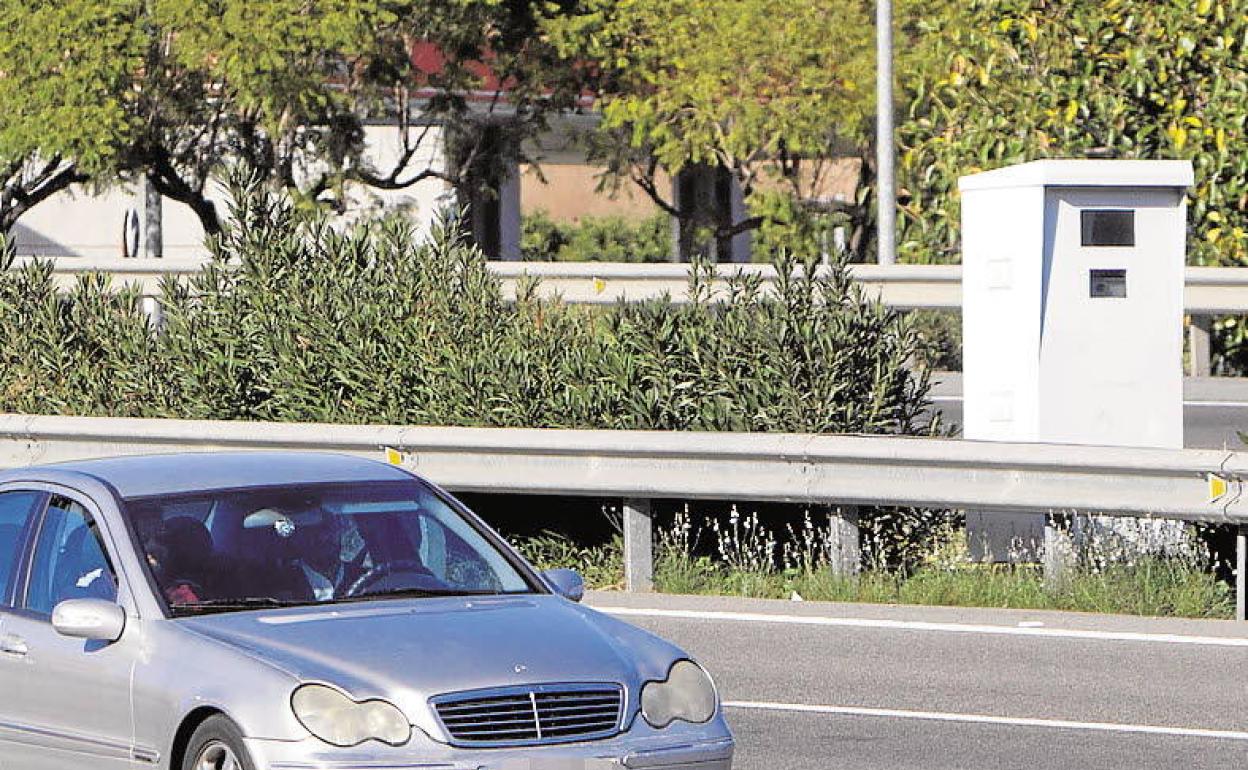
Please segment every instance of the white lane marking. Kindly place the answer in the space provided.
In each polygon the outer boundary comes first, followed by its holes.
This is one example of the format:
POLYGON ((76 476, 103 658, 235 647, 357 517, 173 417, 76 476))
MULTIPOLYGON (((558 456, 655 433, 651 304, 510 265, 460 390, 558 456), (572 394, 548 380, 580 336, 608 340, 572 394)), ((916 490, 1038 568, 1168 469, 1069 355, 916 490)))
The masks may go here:
POLYGON ((1248 732, 1164 726, 1013 717, 857 707, 827 706, 744 701, 725 701, 724 706, 736 709, 809 713, 832 715, 857 716, 983 724, 1075 730, 1208 738, 1239 741, 1248 741, 1248 732))
POLYGON ((1203 407, 1226 408, 1237 408, 1248 407, 1248 402, 1238 401, 1195 400, 1197 401, 1183 401, 1184 407, 1203 407))
MULTIPOLYGON (((1186 400, 1182 403, 1184 407, 1202 408, 1243 408, 1248 407, 1248 401, 1228 401, 1206 400, 1186 400)), ((962 402, 963 398, 960 396, 929 396, 928 400, 934 403, 947 403, 962 402)))
POLYGON ((1218 637, 1166 634, 1030 627, 856 618, 784 615, 776 614, 613 607, 595 607, 600 612, 620 616, 667 618, 845 628, 877 629, 978 634, 1088 640, 1173 644, 1219 647, 1248 648, 1248 637, 1218 637))

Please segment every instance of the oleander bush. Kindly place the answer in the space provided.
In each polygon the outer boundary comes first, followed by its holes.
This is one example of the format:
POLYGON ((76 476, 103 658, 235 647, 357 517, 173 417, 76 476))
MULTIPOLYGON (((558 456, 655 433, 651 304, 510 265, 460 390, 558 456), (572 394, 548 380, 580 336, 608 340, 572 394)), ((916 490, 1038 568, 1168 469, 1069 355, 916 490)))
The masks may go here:
POLYGON ((57 291, 51 263, 39 263, 12 271, 14 250, 0 239, 0 406, 4 411, 27 413, 139 416, 161 415, 169 403, 165 363, 160 353, 161 345, 142 310, 140 297, 133 290, 114 291, 101 276, 81 277, 67 295, 57 291))
POLYGON ((536 298, 531 286, 522 286, 515 302, 507 300, 480 253, 444 227, 420 240, 403 220, 380 220, 343 231, 295 208, 287 198, 250 184, 237 189, 231 227, 212 243, 212 264, 184 285, 167 285, 163 331, 152 329, 133 293, 114 292, 99 278, 86 278, 68 294, 58 294, 46 264, 0 273, 0 361, 4 366, 0 408, 7 411, 290 421, 676 430, 919 433, 935 430, 926 416, 928 373, 912 364, 923 357, 923 340, 911 322, 863 296, 841 269, 816 274, 813 263, 782 262, 778 295, 766 295, 758 281, 745 276, 713 295, 705 267, 690 268, 695 302, 681 306, 664 299, 594 310, 536 298))

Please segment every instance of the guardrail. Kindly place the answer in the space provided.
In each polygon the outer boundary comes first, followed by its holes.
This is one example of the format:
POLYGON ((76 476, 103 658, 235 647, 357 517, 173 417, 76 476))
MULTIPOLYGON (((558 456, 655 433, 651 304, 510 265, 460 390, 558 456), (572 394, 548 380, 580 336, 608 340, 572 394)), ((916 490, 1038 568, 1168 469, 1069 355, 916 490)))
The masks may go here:
MULTIPOLYGON (((652 556, 650 499, 711 499, 844 505, 893 505, 997 511, 1080 511, 1234 524, 1240 528, 1240 565, 1244 562, 1248 515, 1242 480, 1248 476, 1248 453, 1206 450, 1172 450, 984 442, 900 437, 595 431, 292 424, 0 415, 0 468, 103 456, 178 451, 239 450, 310 450, 340 452, 382 459, 384 446, 400 450, 404 464, 450 490, 464 492, 582 496, 623 499, 628 587, 643 590, 650 586, 652 556), (1223 495, 1210 499, 1210 474, 1227 481, 1223 495)), ((1237 577, 1241 618, 1244 612, 1245 569, 1237 577)), ((856 543, 855 520, 851 512, 844 523, 856 543)))
MULTIPOLYGON (((517 284, 526 277, 539 279, 542 296, 558 296, 574 304, 601 304, 643 300, 668 295, 678 302, 687 301, 688 264, 490 262, 490 269, 504 281, 504 289, 513 297, 517 284)), ((903 265, 883 266, 864 264, 850 266, 851 276, 885 304, 901 309, 958 309, 961 305, 961 267, 956 265, 903 265)), ((158 296, 163 276, 187 277, 201 270, 205 260, 102 259, 75 257, 55 258, 57 278, 66 286, 81 274, 96 272, 111 275, 116 283, 135 284, 145 296, 158 296)), ((1248 313, 1248 268, 1189 267, 1186 271, 1185 308, 1190 315, 1206 315, 1248 313)), ((721 286, 725 278, 740 273, 758 275, 769 285, 775 282, 775 270, 769 265, 723 264, 714 266, 721 286)), ((21 258, 19 265, 30 259, 21 258)))
MULTIPOLYGON (((539 279, 539 296, 551 298, 557 296, 573 304, 611 304, 621 301, 638 301, 667 295, 678 303, 688 302, 689 264, 490 262, 490 269, 502 279, 504 293, 512 299, 520 282, 526 278, 539 279)), ((851 266, 853 277, 873 294, 890 306, 906 309, 932 308, 955 309, 961 305, 960 267, 912 265, 885 267, 870 265, 851 266)), ((136 285, 145 297, 159 297, 161 280, 167 275, 185 279, 201 270, 205 260, 104 259, 64 257, 55 259, 57 280, 66 288, 81 274, 98 273, 110 275, 115 283, 136 285)), ((715 265, 716 287, 722 289, 727 278, 739 273, 759 276, 768 285, 775 284, 775 270, 769 265, 715 265)), ((17 264, 30 261, 23 257, 17 264)))

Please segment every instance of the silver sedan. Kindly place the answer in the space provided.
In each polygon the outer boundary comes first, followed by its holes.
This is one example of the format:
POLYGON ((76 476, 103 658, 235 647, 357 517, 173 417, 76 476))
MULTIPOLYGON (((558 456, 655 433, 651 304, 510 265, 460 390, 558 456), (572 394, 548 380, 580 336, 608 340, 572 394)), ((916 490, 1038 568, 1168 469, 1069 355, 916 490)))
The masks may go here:
POLYGON ((496 534, 445 492, 400 468, 362 459, 318 454, 219 454, 110 458, 0 473, 0 770, 306 770, 622 768, 730 770, 734 745, 710 677, 681 650, 645 632, 577 604, 583 588, 572 571, 535 572, 496 534))

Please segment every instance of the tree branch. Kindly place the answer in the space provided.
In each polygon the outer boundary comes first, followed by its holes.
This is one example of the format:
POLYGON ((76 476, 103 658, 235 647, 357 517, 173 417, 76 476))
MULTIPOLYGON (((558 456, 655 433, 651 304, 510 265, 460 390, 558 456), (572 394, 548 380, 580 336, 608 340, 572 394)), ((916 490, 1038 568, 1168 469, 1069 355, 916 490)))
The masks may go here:
POLYGON ((654 177, 657 170, 657 163, 651 158, 644 173, 637 170, 635 165, 630 170, 630 179, 642 189, 660 209, 669 215, 677 219, 684 219, 685 216, 678 206, 664 198, 658 190, 654 177))
POLYGON ((149 178, 156 189, 160 194, 183 203, 190 207, 198 218, 207 235, 218 235, 222 229, 220 219, 214 203, 203 195, 202 191, 187 183, 177 169, 171 162, 165 150, 162 148, 153 155, 151 172, 149 178))
POLYGON ((87 177, 78 171, 73 163, 64 163, 59 156, 52 158, 32 179, 21 179, 21 173, 24 163, 14 164, 17 170, 8 175, 10 180, 0 192, 0 232, 6 233, 10 231, 20 217, 35 206, 55 194, 75 184, 87 181, 87 177))

